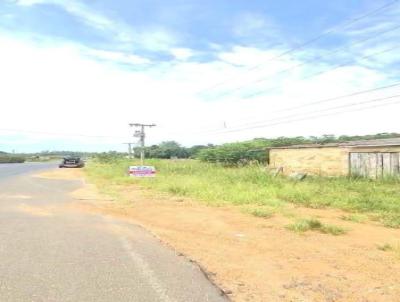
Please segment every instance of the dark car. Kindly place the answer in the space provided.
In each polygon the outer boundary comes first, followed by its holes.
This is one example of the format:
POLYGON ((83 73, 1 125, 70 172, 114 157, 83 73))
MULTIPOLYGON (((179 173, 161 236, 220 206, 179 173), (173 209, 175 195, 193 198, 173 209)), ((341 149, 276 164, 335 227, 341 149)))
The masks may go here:
POLYGON ((81 168, 85 166, 83 159, 82 161, 80 157, 65 157, 59 165, 59 168, 81 168))

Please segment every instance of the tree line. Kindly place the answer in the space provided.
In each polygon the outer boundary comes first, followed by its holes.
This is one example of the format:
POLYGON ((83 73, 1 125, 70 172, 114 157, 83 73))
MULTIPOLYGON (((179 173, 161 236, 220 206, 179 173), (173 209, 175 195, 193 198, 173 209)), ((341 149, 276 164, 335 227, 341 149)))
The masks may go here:
MULTIPOLYGON (((144 150, 146 158, 169 159, 185 159, 192 158, 207 162, 218 163, 229 165, 245 164, 253 162, 263 163, 268 162, 268 155, 267 148, 274 147, 288 146, 302 144, 316 144, 337 143, 358 140, 379 139, 400 137, 400 133, 377 133, 379 134, 357 136, 353 136, 341 135, 343 136, 328 135, 304 137, 303 136, 291 137, 265 138, 256 138, 252 140, 218 145, 209 144, 205 145, 198 145, 187 147, 181 145, 175 141, 166 141, 159 144, 146 147, 144 150)), ((118 152, 114 151, 101 153, 85 152, 57 151, 44 151, 33 154, 23 154, 13 155, 0 151, 0 162, 20 162, 33 156, 52 156, 59 157, 68 155, 72 155, 84 157, 96 157, 100 160, 105 161, 111 161, 115 159, 128 156, 127 152, 118 152)), ((134 148, 134 157, 140 157, 141 148, 134 148)))
POLYGON ((7 153, 3 151, 0 151, 0 164, 5 163, 21 163, 25 162, 25 157, 21 156, 19 156, 7 153))
MULTIPOLYGON (((190 158, 198 159, 202 161, 227 164, 245 164, 251 162, 256 162, 263 163, 268 161, 268 155, 267 148, 274 147, 288 146, 302 144, 315 144, 338 143, 350 141, 361 140, 391 138, 400 137, 400 133, 379 133, 371 135, 357 135, 353 136, 343 135, 342 136, 328 135, 304 137, 303 136, 291 137, 265 138, 256 138, 252 140, 240 142, 221 144, 223 145, 197 145, 190 147, 185 147, 174 141, 169 141, 163 142, 157 145, 153 145, 145 148, 145 154, 146 158, 158 158, 162 159, 179 158, 183 159, 190 158)), ((134 148, 135 156, 139 156, 140 152, 140 148, 134 148)))

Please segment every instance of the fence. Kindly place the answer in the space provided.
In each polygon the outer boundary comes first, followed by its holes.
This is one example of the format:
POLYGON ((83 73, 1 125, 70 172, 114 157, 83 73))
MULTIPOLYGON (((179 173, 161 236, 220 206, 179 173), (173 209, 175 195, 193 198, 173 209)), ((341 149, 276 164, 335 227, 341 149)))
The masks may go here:
POLYGON ((354 176, 361 176, 365 177, 374 178, 400 176, 400 152, 358 152, 356 153, 350 153, 350 174, 354 176))

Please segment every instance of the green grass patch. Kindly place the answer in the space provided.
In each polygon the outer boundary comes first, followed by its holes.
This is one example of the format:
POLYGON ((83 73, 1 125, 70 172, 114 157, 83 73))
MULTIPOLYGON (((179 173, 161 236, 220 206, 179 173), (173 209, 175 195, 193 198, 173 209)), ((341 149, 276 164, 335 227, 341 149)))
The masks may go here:
POLYGON ((363 223, 367 221, 368 220, 368 216, 363 214, 350 214, 341 216, 341 217, 342 220, 354 222, 359 223, 363 223))
MULTIPOLYGON (((146 164, 155 166, 158 170, 157 177, 150 179, 137 179, 128 177, 126 173, 129 165, 139 164, 135 160, 119 159, 108 163, 90 162, 85 169, 91 181, 97 184, 103 190, 108 187, 134 184, 163 193, 192 198, 212 206, 229 205, 260 207, 268 207, 276 209, 283 209, 290 204, 294 204, 312 208, 338 208, 350 213, 343 219, 353 221, 362 221, 364 216, 377 221, 388 227, 400 228, 400 181, 396 179, 368 180, 369 179, 340 177, 336 178, 309 177, 302 181, 295 181, 280 176, 274 177, 267 172, 264 166, 254 165, 239 167, 228 167, 216 164, 205 163, 194 160, 147 160, 146 164)), ((264 215, 260 213, 256 210, 254 215, 264 215)))
POLYGON ((302 233, 311 230, 316 230, 321 228, 322 227, 322 223, 319 220, 315 219, 300 219, 294 223, 287 226, 287 229, 295 232, 302 233))
POLYGON ((337 236, 337 235, 341 235, 347 233, 348 230, 345 228, 339 226, 328 224, 323 224, 321 228, 320 227, 320 232, 337 236))
POLYGON ((384 226, 392 228, 400 228, 400 218, 398 214, 396 213, 387 213, 386 215, 382 215, 382 216, 380 219, 381 222, 384 226))
POLYGON ((245 209, 244 207, 244 212, 252 215, 256 217, 265 218, 269 218, 273 217, 276 211, 277 210, 271 209, 273 208, 257 207, 256 208, 250 207, 246 207, 245 209))
POLYGON ((309 231, 318 231, 322 233, 334 235, 339 235, 344 234, 348 231, 347 230, 341 227, 334 225, 324 224, 320 221, 318 219, 312 218, 310 219, 302 219, 298 220, 292 224, 286 226, 287 229, 298 233, 303 233, 309 231))

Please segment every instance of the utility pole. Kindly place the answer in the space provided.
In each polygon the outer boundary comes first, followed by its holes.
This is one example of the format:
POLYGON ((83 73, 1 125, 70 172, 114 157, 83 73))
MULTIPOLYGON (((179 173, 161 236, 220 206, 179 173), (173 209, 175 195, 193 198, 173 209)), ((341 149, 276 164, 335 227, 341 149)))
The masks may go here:
POLYGON ((137 143, 123 143, 127 145, 128 145, 128 149, 129 159, 130 159, 134 158, 132 156, 132 145, 136 144, 137 143))
POLYGON ((144 151, 145 143, 145 127, 149 127, 149 128, 157 126, 154 124, 148 124, 134 123, 130 123, 129 126, 132 127, 139 127, 140 130, 135 130, 134 137, 138 137, 139 139, 139 143, 141 147, 141 165, 145 164, 144 163, 144 159, 145 155, 144 151))

